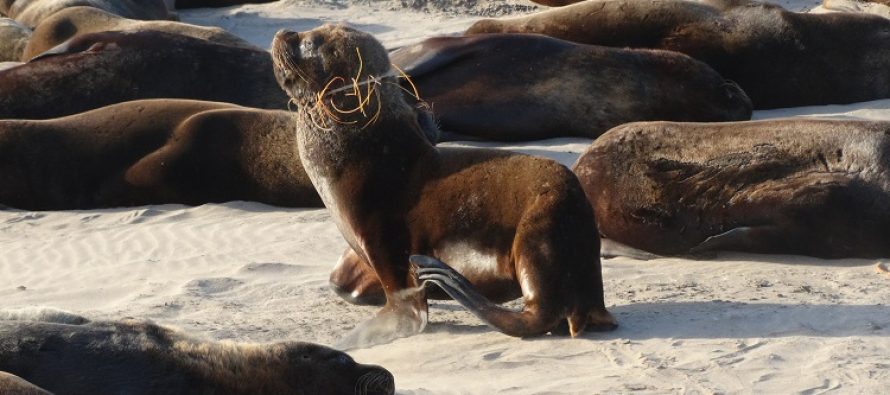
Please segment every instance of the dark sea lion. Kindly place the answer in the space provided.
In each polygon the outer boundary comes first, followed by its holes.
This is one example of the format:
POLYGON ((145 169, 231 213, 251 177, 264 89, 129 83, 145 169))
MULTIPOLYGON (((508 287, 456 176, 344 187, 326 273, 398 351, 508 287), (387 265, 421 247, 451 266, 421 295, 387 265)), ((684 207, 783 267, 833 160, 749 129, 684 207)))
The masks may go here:
POLYGON ((0 394, 7 395, 50 395, 52 394, 16 376, 0 371, 0 394))
POLYGON ((373 268, 384 288, 387 304, 377 317, 346 338, 346 345, 376 343, 423 330, 428 306, 420 282, 435 283, 489 324, 512 336, 537 336, 566 324, 572 336, 586 329, 612 329, 616 324, 604 305, 596 226, 592 211, 576 178, 568 169, 551 160, 495 150, 467 149, 438 149, 427 141, 413 108, 404 99, 383 46, 370 35, 340 25, 326 25, 306 33, 279 31, 271 44, 276 76, 284 89, 297 103, 297 139, 302 163, 348 244, 373 268), (476 283, 445 281, 442 277, 463 279, 460 274, 428 257, 415 257, 418 277, 410 272, 409 254, 427 254, 446 260, 476 279, 476 283), (489 300, 508 300, 523 296, 523 311, 506 310, 489 300))
POLYGON ((44 119, 73 114, 111 104, 140 99, 157 98, 177 98, 228 102, 251 107, 271 109, 286 109, 288 98, 277 85, 273 75, 270 55, 266 51, 222 45, 191 37, 155 31, 93 33, 78 37, 34 59, 22 66, 0 72, 0 119, 44 119))
POLYGON ((31 30, 12 19, 0 17, 0 62, 13 61, 19 61, 21 58, 32 34, 31 30))
POLYGON ((208 7, 225 7, 244 4, 257 4, 274 2, 278 0, 167 0, 168 5, 175 3, 175 9, 203 8, 208 7))
POLYGON ((126 18, 146 20, 167 19, 175 19, 174 15, 169 12, 163 0, 1 0, 0 5, 0 12, 26 26, 34 28, 44 19, 66 8, 78 6, 87 6, 101 9, 126 18))
POLYGON ((21 59, 28 60, 72 38, 91 33, 107 31, 124 31, 147 30, 173 33, 202 39, 211 42, 224 45, 262 50, 246 41, 218 27, 207 27, 172 21, 158 20, 146 21, 124 18, 94 7, 72 7, 54 14, 39 24, 35 29, 23 52, 21 59))
POLYGON ((236 200, 256 201, 279 206, 318 207, 321 202, 302 166, 296 151, 293 116, 289 112, 252 109, 223 103, 160 99, 122 103, 79 114, 51 120, 0 120, 0 204, 27 210, 85 209, 165 203, 198 204, 236 200))
POLYGON ((599 138, 579 159, 574 168, 597 215, 600 233, 605 237, 630 246, 663 255, 675 255, 714 250, 724 250, 807 255, 826 258, 890 256, 890 122, 785 119, 766 121, 705 124, 659 122, 626 124, 611 130, 599 138))
POLYGON ((665 49, 684 53, 708 64, 724 77, 739 84, 752 100, 755 109, 858 102, 890 97, 890 20, 870 15, 845 13, 812 14, 791 12, 774 5, 743 1, 716 2, 717 6, 680 0, 590 0, 583 2, 514 19, 480 21, 469 29, 466 33, 492 33, 511 32, 540 33, 581 43, 665 49))
POLYGON ((391 59, 409 75, 417 89, 422 99, 429 102, 443 131, 458 135, 491 140, 528 140, 567 136, 596 137, 612 127, 632 121, 652 120, 699 121, 729 121, 750 119, 752 109, 750 100, 738 86, 727 81, 705 64, 679 53, 651 50, 630 50, 577 44, 536 34, 489 34, 464 37, 438 37, 392 52, 391 59))
MULTIPOLYGON (((320 345, 301 342, 285 342, 269 344, 245 344, 204 341, 189 337, 180 332, 151 323, 132 319, 112 322, 93 322, 77 325, 41 322, 13 321, 0 321, 0 370, 8 372, 54 393, 63 394, 342 394, 394 394, 393 375, 381 366, 358 364, 348 354, 320 345)), ((0 393, 5 394, 4 382, 0 380, 0 393)))

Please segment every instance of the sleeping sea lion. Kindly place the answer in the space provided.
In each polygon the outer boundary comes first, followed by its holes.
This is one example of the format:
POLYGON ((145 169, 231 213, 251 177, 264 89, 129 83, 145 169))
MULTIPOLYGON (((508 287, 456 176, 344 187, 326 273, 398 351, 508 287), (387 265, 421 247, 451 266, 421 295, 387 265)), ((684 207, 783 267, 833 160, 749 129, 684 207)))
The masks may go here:
POLYGON ((92 322, 76 325, 46 322, 0 321, 0 370, 20 376, 18 380, 0 374, 0 393, 7 394, 10 389, 27 389, 30 382, 48 391, 60 394, 262 394, 344 394, 390 395, 394 393, 393 375, 381 366, 358 364, 348 354, 320 345, 301 342, 285 342, 269 344, 246 344, 205 341, 189 337, 180 332, 148 322, 129 319, 110 322, 92 322))
POLYGON ((518 18, 479 21, 467 30, 467 34, 490 33, 538 33, 587 44, 664 49, 683 53, 706 63, 724 77, 737 83, 749 96, 755 109, 762 109, 858 102, 890 97, 890 20, 872 15, 847 13, 814 14, 790 12, 776 5, 745 1, 722 1, 699 3, 682 0, 590 0, 518 18))
POLYGON ((374 320, 354 331, 343 344, 358 345, 381 342, 423 330, 426 322, 427 302, 420 284, 426 282, 437 285, 487 323, 511 336, 534 336, 565 327, 573 337, 586 329, 612 329, 616 323, 604 306, 598 239, 593 213, 576 178, 568 169, 551 160, 502 151, 473 149, 438 149, 427 141, 411 105, 405 101, 384 47, 372 36, 341 25, 326 25, 308 32, 279 31, 271 44, 276 76, 283 89, 297 102, 297 139, 302 163, 346 241, 374 270, 383 286, 387 304, 374 320), (524 309, 514 312, 492 302, 524 297, 524 309), (410 272, 410 254, 430 255, 451 262, 455 270, 430 257, 415 255, 416 275, 410 272), (471 285, 458 272, 472 273, 477 282, 471 285))
POLYGON ((750 119, 752 108, 747 96, 736 84, 727 81, 707 65, 682 54, 666 51, 621 49, 577 44, 540 35, 518 34, 488 34, 465 37, 437 37, 394 51, 390 57, 412 80, 403 84, 409 91, 416 89, 421 99, 429 103, 443 131, 451 134, 451 139, 528 140, 565 136, 596 137, 612 127, 632 121, 653 120, 697 121, 730 121, 750 119))
POLYGON ((595 141, 579 159, 573 168, 580 180, 594 209, 602 236, 633 247, 663 255, 678 255, 718 250, 807 255, 826 258, 861 257, 890 257, 890 122, 785 119, 753 122, 721 123, 674 123, 666 122, 632 123, 614 128, 595 141))
POLYGON ((289 112, 254 109, 223 103, 165 99, 121 103, 66 117, 48 120, 0 120, 0 204, 26 210, 88 209, 151 204, 176 203, 193 205, 234 200, 247 200, 292 207, 318 207, 321 202, 302 166, 296 150, 293 117, 289 112))
POLYGON ((146 30, 166 32, 193 37, 223 45, 263 50, 220 28, 200 26, 173 21, 159 20, 145 21, 125 18, 94 7, 71 7, 48 17, 35 28, 30 40, 24 50, 21 59, 26 61, 72 38, 91 33, 107 31, 127 31, 146 30))

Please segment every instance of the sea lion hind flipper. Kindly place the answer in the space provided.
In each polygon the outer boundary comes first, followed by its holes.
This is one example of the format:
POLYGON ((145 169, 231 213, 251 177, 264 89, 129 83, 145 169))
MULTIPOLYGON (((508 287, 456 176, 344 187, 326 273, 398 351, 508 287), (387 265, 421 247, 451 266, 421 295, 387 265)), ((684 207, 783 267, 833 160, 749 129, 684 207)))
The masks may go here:
POLYGON ((709 237, 699 244, 689 250, 689 254, 694 256, 701 255, 706 256, 710 253, 718 251, 736 250, 745 245, 749 245, 754 228, 750 227, 737 227, 716 235, 709 237))

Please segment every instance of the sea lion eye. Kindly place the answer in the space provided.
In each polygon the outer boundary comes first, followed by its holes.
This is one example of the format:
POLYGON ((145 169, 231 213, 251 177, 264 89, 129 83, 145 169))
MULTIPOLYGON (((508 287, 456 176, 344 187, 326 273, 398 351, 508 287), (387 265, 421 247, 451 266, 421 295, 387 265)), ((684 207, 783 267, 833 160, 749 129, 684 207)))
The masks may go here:
POLYGON ((304 361, 309 361, 310 359, 310 358, 309 354, 301 354, 300 357, 301 360, 304 361))

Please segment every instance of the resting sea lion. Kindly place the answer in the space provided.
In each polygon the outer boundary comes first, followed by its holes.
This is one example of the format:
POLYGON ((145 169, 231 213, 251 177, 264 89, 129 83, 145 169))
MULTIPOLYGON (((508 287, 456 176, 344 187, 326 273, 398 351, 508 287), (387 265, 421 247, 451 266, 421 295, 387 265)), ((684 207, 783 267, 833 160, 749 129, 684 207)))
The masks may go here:
POLYGON ((30 29, 18 23, 14 19, 0 17, 0 62, 13 61, 19 61, 32 34, 30 29))
POLYGON ((729 121, 750 119, 752 109, 750 100, 738 86, 725 80, 707 65, 681 54, 665 51, 620 49, 577 44, 540 35, 510 34, 489 34, 464 37, 438 37, 392 52, 391 57, 411 78, 419 93, 432 107, 443 131, 458 135, 493 140, 528 140, 567 136, 596 137, 610 128, 631 121, 652 120, 701 121, 729 121))
POLYGON ((890 20, 870 15, 842 13, 815 14, 790 12, 778 6, 746 1, 717 2, 718 6, 681 0, 589 0, 583 2, 518 18, 499 20, 483 20, 470 27, 466 33, 540 33, 581 43, 665 49, 684 53, 708 64, 724 77, 739 84, 752 100, 755 109, 858 102, 890 97, 890 20))
POLYGON ((42 121, 20 120, 0 120, 0 204, 27 210, 83 209, 167 203, 198 204, 236 200, 247 200, 282 206, 318 207, 321 203, 297 156, 292 114, 286 112, 252 109, 223 103, 160 99, 122 103, 67 117, 42 121))
POLYGON ((413 109, 403 98, 384 47, 370 35, 340 25, 326 25, 306 33, 279 31, 271 44, 276 76, 284 89, 297 103, 297 139, 302 163, 348 244, 374 269, 383 286, 388 303, 373 321, 352 334, 346 344, 378 342, 422 330, 426 322, 427 303, 421 289, 415 288, 423 281, 434 282, 489 324, 512 336, 538 336, 566 323, 572 336, 587 329, 614 328, 614 320, 604 306, 596 222, 577 180, 568 169, 551 160, 502 151, 469 149, 437 149, 426 140, 413 109), (428 257, 415 257, 414 262, 422 266, 416 277, 409 272, 409 254, 428 254, 444 259, 480 281, 470 286, 456 271, 428 257), (523 311, 504 310, 487 299, 506 300, 523 296, 523 311))
POLYGON ((146 20, 163 19, 175 19, 174 15, 169 12, 163 0, 0 0, 0 12, 26 26, 34 29, 41 21, 55 13, 69 7, 82 6, 95 7, 126 18, 146 20))
POLYGON ((72 38, 95 32, 148 30, 172 33, 193 37, 224 45, 262 50, 246 41, 218 27, 206 27, 171 21, 144 21, 124 18, 94 7, 72 7, 59 12, 47 18, 37 26, 23 53, 22 60, 28 60, 72 38))
POLYGON ((627 124, 613 129, 597 139, 579 159, 574 168, 596 213, 600 232, 605 237, 630 246, 663 255, 687 254, 710 250, 728 250, 764 253, 798 254, 829 258, 890 256, 890 122, 785 119, 766 121, 705 124, 660 122, 627 124))
MULTIPOLYGON (((346 354, 324 346, 300 342, 286 342, 270 344, 245 344, 202 341, 150 322, 124 320, 115 322, 94 322, 78 325, 20 321, 0 321, 0 370, 12 373, 49 391, 61 394, 243 394, 394 394, 394 380, 391 373, 379 366, 359 364, 346 354)), ((7 394, 4 382, 0 376, 0 393, 7 394)), ((21 388, 25 384, 9 381, 21 388)))
POLYGON ((265 51, 222 45, 191 37, 155 31, 93 33, 78 37, 32 60, 26 64, 0 73, 0 118, 43 119, 73 114, 107 105, 131 100, 153 98, 179 98, 228 102, 251 107, 271 109, 286 109, 288 99, 275 82, 269 53, 265 51))

